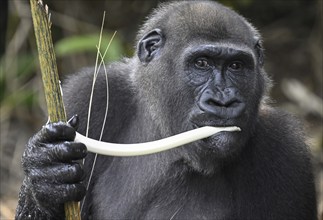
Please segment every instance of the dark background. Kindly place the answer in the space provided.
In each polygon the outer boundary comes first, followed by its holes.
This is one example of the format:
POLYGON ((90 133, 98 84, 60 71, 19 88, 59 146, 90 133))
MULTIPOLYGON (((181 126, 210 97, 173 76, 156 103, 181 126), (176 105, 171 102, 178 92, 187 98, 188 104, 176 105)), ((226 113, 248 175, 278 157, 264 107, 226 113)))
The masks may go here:
MULTIPOLYGON (((274 86, 271 92, 272 105, 283 108, 299 117, 303 122, 313 154, 319 202, 319 209, 322 216, 323 205, 322 200, 323 182, 322 129, 323 109, 322 42, 322 0, 219 0, 224 4, 234 9, 244 16, 259 29, 263 36, 266 55, 266 69, 274 81, 274 86)), ((29 1, 23 0, 0 0, 0 127, 1 184, 0 199, 0 219, 12 219, 17 200, 19 188, 23 177, 20 165, 20 160, 25 144, 30 136, 39 129, 47 120, 42 84, 38 64, 37 52, 30 13, 29 1)), ((104 10, 106 12, 104 45, 109 41, 112 33, 116 30, 117 34, 107 56, 107 61, 117 60, 124 56, 132 56, 136 31, 147 15, 160 1, 154 0, 141 1, 109 0, 46 0, 51 13, 53 39, 56 49, 57 60, 60 76, 63 80, 65 75, 85 66, 90 66, 95 64, 97 42, 104 10)))

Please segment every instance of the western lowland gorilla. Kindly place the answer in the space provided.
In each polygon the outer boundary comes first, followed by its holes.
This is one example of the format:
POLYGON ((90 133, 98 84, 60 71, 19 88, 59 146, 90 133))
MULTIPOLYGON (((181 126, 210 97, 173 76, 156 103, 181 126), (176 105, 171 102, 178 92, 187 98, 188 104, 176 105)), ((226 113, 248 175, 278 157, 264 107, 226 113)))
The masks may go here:
MULTIPOLYGON (((310 154, 298 122, 287 114, 268 105, 266 96, 271 83, 264 69, 263 52, 259 32, 241 16, 226 7, 212 1, 179 1, 162 5, 154 11, 138 33, 136 52, 134 56, 108 66, 110 99, 108 116, 102 140, 117 143, 140 143, 159 139, 203 126, 239 126, 242 132, 224 132, 171 150, 145 156, 125 157, 98 156, 88 191, 85 186, 95 157, 91 152, 87 154, 85 144, 73 142, 76 128, 81 134, 85 132, 94 68, 87 68, 67 78, 63 88, 66 109, 71 120, 67 123, 60 122, 46 125, 28 142, 22 160, 25 177, 21 190, 15 219, 64 219, 63 202, 85 199, 82 211, 83 219, 247 219, 255 220, 266 219, 300 219, 305 220, 316 219, 316 199, 310 154), (76 161, 85 158, 84 167, 76 161)), ((89 136, 98 140, 105 112, 106 98, 105 74, 99 74, 94 93, 89 136)))

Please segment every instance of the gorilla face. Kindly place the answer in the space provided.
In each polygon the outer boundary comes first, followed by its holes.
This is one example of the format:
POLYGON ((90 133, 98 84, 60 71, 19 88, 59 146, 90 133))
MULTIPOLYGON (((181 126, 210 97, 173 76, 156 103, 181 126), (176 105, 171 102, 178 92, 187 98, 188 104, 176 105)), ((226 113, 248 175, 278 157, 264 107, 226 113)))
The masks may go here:
POLYGON ((189 5, 187 9, 185 3, 181 4, 176 15, 168 14, 163 14, 163 10, 159 11, 160 15, 156 15, 155 23, 148 25, 145 29, 156 28, 149 31, 142 30, 143 36, 139 42, 137 51, 141 67, 137 68, 135 78, 140 84, 140 95, 145 99, 146 105, 155 115, 151 116, 159 126, 163 135, 167 136, 202 126, 238 126, 243 130, 239 132, 224 132, 194 143, 183 149, 190 161, 199 160, 199 164, 203 163, 203 155, 214 154, 215 158, 224 159, 237 154, 242 149, 251 133, 258 114, 258 110, 265 88, 265 75, 262 65, 262 53, 259 41, 259 35, 255 29, 240 16, 234 12, 222 6, 208 2, 198 2, 189 5), (170 20, 184 23, 166 24, 170 20), (185 22, 190 23, 189 28, 185 29, 185 22), (171 16, 182 16, 175 19, 171 16))
POLYGON ((255 55, 251 49, 240 45, 231 43, 223 44, 215 42, 213 43, 197 44, 185 51, 184 65, 185 65, 184 71, 187 78, 187 83, 194 96, 194 104, 191 109, 189 120, 193 127, 212 126, 239 126, 243 132, 224 132, 206 139, 203 143, 220 155, 224 156, 230 154, 234 151, 239 150, 241 146, 249 135, 245 131, 249 131, 257 114, 259 101, 258 93, 262 93, 257 84, 258 81, 257 76, 255 55))

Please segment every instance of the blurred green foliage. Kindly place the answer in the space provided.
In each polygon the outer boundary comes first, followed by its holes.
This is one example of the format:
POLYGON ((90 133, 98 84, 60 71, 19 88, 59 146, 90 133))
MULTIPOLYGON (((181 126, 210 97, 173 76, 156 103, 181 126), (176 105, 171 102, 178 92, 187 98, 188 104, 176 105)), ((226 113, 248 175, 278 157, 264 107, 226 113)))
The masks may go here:
MULTIPOLYGON (((82 35, 77 36, 67 37, 56 42, 55 47, 56 55, 61 58, 65 56, 79 53, 90 52, 94 55, 97 53, 96 45, 98 45, 99 33, 92 34, 82 35)), ((108 51, 108 55, 104 57, 106 61, 114 61, 119 59, 123 51, 123 47, 118 37, 113 39, 108 51)), ((102 36, 101 48, 101 52, 105 50, 107 47, 111 38, 113 34, 109 33, 104 33, 102 36)))
MULTIPOLYGON (((3 56, 0 63, 0 97, 1 111, 4 116, 9 116, 11 111, 12 113, 15 108, 27 109, 31 109, 34 105, 38 105, 39 92, 39 88, 33 88, 30 83, 30 80, 34 80, 36 77, 40 78, 38 71, 39 66, 36 51, 35 53, 36 47, 31 50, 25 51, 23 53, 14 55, 3 56), (11 68, 13 64, 15 68, 11 68)), ((60 60, 68 59, 68 57, 86 54, 91 57, 93 61, 92 65, 94 65, 94 59, 96 55, 99 38, 99 32, 89 34, 70 36, 56 41, 54 45, 57 59, 60 60)), ((114 61, 120 59, 120 54, 124 54, 124 47, 118 36, 115 36, 110 46, 106 56, 104 57, 106 62, 114 61)), ((102 37, 101 48, 100 50, 102 54, 107 47, 113 34, 110 32, 105 32, 102 37)), ((32 32, 28 37, 33 40, 32 32)))

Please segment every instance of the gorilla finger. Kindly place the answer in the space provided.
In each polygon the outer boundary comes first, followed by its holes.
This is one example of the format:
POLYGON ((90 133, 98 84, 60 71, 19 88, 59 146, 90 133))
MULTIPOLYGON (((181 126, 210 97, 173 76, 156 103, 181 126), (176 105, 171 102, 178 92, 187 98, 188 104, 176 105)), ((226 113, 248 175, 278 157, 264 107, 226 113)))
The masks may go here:
POLYGON ((61 122, 57 122, 55 123, 51 123, 44 126, 43 127, 36 135, 36 137, 39 142, 50 143, 61 141, 73 141, 75 137, 75 129, 68 124, 69 123, 61 122))
POLYGON ((23 154, 22 159, 22 167, 27 175, 29 169, 38 168, 42 168, 47 166, 51 166, 53 164, 63 162, 69 162, 73 160, 77 160, 82 159, 87 155, 87 150, 85 145, 81 143, 73 142, 60 142, 62 143, 53 144, 47 143, 49 144, 41 144, 46 147, 27 147, 23 154))
POLYGON ((45 147, 35 147, 32 143, 28 143, 24 152, 21 159, 23 169, 26 171, 29 169, 31 169, 37 167, 42 167, 47 164, 52 163, 53 163, 48 156, 48 149, 45 147))
POLYGON ((58 185, 54 184, 38 185, 38 187, 34 187, 33 189, 33 193, 36 199, 42 204, 48 204, 50 198, 50 203, 55 205, 64 203, 70 201, 80 201, 85 196, 86 192, 86 188, 83 184, 79 183, 75 184, 64 184, 58 185))
POLYGON ((30 169, 28 173, 29 180, 32 184, 37 185, 42 185, 48 183, 77 183, 82 181, 85 177, 84 168, 83 170, 83 165, 79 163, 73 163, 71 164, 58 164, 54 166, 42 168, 43 169, 30 169))
POLYGON ((70 184, 63 188, 62 192, 64 196, 66 199, 64 202, 71 201, 78 201, 82 200, 86 193, 86 187, 81 183, 76 183, 74 184, 70 184))
POLYGON ((53 160, 56 160, 64 162, 75 160, 83 159, 87 154, 87 150, 86 146, 82 143, 74 142, 64 142, 62 143, 56 144, 52 147, 51 147, 49 152, 48 152, 50 156, 53 160))

